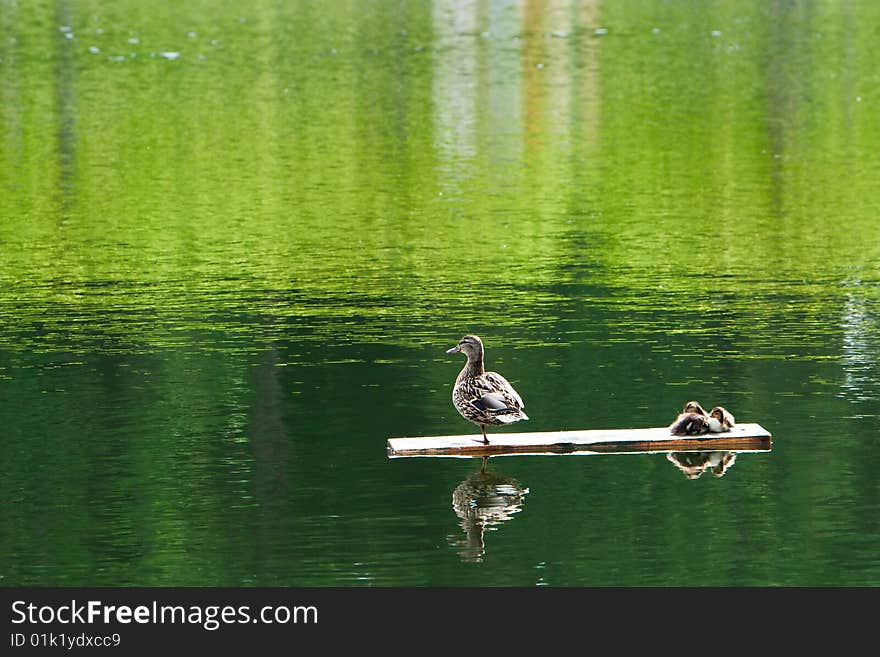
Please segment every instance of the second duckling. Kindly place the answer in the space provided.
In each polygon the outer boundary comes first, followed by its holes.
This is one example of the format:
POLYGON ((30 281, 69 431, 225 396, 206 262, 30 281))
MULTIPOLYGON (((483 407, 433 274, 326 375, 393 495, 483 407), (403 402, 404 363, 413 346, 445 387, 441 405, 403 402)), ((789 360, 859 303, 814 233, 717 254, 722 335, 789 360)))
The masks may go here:
POLYGON ((714 432, 721 432, 730 431, 735 425, 735 420, 733 415, 723 407, 719 406, 714 406, 710 412, 708 420, 709 424, 709 431, 714 432))

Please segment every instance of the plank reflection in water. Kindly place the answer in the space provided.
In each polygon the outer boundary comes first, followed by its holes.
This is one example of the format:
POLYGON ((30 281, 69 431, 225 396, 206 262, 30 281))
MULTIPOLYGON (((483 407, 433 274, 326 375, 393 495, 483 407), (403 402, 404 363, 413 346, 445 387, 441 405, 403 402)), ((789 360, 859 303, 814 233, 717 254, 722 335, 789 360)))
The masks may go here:
POLYGON ((667 452, 667 459, 683 472, 688 479, 698 479, 704 472, 709 471, 717 477, 722 477, 733 465, 736 459, 736 452, 726 451, 708 451, 704 452, 667 452))
POLYGON ((451 535, 448 541, 458 552, 462 560, 468 562, 481 562, 485 553, 484 532, 498 529, 501 524, 509 520, 522 509, 524 497, 530 491, 513 478, 496 472, 486 471, 486 458, 482 458, 482 469, 470 475, 455 488, 452 495, 452 504, 465 536, 451 535))

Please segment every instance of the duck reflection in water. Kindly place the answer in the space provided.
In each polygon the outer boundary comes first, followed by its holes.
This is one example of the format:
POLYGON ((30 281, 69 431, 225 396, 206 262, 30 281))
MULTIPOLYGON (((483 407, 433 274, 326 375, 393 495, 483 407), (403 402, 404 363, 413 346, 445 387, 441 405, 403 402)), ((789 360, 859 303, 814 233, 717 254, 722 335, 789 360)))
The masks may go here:
POLYGON ((736 453, 728 451, 708 451, 704 452, 672 452, 667 454, 667 459, 683 472, 688 479, 697 479, 707 470, 717 477, 722 477, 734 463, 736 458, 736 453))
POLYGON ((453 508, 460 521, 460 525, 465 534, 464 538, 455 535, 449 536, 449 542, 458 552, 462 560, 468 562, 481 562, 485 551, 484 532, 495 530, 504 522, 509 520, 521 510, 524 496, 530 491, 514 479, 503 474, 486 471, 487 458, 483 456, 481 469, 470 475, 455 488, 452 495, 453 508))

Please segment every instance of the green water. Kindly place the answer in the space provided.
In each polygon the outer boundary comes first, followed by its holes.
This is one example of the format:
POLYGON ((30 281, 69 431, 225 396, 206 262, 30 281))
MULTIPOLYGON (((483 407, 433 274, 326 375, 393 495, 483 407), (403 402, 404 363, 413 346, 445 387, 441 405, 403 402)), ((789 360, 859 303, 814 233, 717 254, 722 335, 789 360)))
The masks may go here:
POLYGON ((0 585, 283 585, 288 586, 655 585, 880 585, 880 361, 880 81, 875 60, 880 4, 873 2, 615 2, 194 1, 0 2, 0 585), (488 367, 502 372, 523 396, 530 419, 509 431, 665 426, 688 399, 727 406, 741 422, 759 422, 775 435, 772 452, 740 454, 724 476, 685 477, 663 454, 493 458, 481 476, 479 460, 385 458, 386 438, 476 432, 451 406, 451 387, 463 360, 443 353, 468 331, 484 337, 488 367))

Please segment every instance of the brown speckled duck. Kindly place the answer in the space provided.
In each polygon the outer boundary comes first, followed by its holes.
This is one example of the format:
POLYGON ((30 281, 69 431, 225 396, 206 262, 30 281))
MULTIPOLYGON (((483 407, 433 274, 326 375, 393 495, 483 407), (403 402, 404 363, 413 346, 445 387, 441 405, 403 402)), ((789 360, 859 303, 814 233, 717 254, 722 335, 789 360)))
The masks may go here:
POLYGON ((480 426, 484 444, 489 444, 485 429, 486 425, 499 426, 530 418, 523 412, 524 404, 520 396, 501 374, 484 371, 484 349, 481 339, 475 335, 465 335, 456 346, 448 350, 448 354, 463 352, 467 357, 467 362, 456 379, 452 394, 453 404, 462 417, 480 426))
POLYGON ((705 433, 709 431, 709 416, 697 401, 690 401, 684 406, 683 410, 676 419, 670 426, 670 432, 675 435, 697 435, 705 433))

